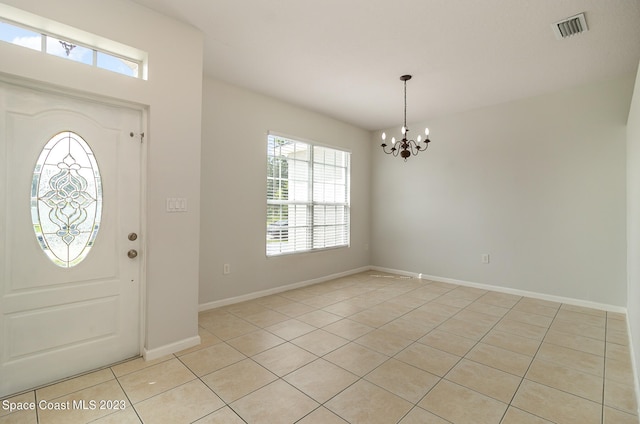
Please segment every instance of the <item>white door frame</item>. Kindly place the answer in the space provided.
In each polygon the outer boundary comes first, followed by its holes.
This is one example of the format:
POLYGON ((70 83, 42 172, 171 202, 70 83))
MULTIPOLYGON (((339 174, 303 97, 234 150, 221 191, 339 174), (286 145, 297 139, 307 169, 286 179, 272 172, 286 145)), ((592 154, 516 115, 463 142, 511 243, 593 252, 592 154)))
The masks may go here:
MULTIPOLYGON (((111 107, 123 107, 140 111, 142 133, 133 136, 141 141, 140 164, 140 233, 141 237, 140 244, 140 274, 138 316, 139 330, 138 356, 142 357, 145 350, 147 306, 146 296, 147 290, 146 278, 147 274, 147 254, 148 250, 147 241, 147 176, 149 133, 148 135, 149 106, 137 103, 107 97, 45 82, 37 81, 6 74, 0 72, 0 82, 20 88, 35 90, 48 94, 63 96, 71 100, 88 101, 111 107)), ((112 364, 102 364, 107 366, 112 364)))

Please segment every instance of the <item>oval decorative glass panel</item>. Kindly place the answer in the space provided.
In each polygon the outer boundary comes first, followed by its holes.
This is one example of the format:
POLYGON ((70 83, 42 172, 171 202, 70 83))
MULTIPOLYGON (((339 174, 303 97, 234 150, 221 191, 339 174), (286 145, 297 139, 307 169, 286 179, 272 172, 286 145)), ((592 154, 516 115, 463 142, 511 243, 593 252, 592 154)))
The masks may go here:
POLYGON ((61 267, 68 268, 77 265, 85 259, 94 243, 100 227, 102 208, 102 187, 100 173, 92 150, 81 136, 71 131, 66 131, 57 134, 48 141, 39 156, 34 170, 31 188, 31 213, 33 226, 39 245, 52 262, 61 267))

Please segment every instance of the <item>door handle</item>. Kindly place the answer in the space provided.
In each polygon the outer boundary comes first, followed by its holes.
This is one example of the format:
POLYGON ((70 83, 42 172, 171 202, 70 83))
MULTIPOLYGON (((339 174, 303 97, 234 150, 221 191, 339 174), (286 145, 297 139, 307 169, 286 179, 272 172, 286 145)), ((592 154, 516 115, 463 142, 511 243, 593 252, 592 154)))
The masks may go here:
POLYGON ((127 252, 127 256, 132 259, 136 258, 138 255, 138 254, 137 250, 133 249, 132 249, 127 252))

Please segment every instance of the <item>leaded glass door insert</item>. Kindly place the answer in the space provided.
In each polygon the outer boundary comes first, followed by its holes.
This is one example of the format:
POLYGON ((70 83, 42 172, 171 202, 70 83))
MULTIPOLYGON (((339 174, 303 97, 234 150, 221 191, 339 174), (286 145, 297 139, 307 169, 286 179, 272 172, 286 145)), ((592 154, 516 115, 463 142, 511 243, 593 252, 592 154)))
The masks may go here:
POLYGON ((85 259, 94 243, 99 230, 102 211, 102 186, 100 172, 93 152, 85 140, 79 135, 69 130, 57 134, 48 141, 39 156, 33 175, 31 190, 31 214, 34 231, 41 248, 53 263, 64 268, 74 267, 85 259))

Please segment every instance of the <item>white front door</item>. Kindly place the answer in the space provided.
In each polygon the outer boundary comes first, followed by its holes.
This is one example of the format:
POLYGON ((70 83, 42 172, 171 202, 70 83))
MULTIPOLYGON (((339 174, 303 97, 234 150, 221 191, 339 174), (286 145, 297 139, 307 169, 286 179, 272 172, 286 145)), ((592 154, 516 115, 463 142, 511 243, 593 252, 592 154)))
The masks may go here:
POLYGON ((141 347, 140 321, 141 313, 141 194, 142 110, 115 106, 38 89, 22 87, 0 81, 0 397, 138 355, 141 347))

